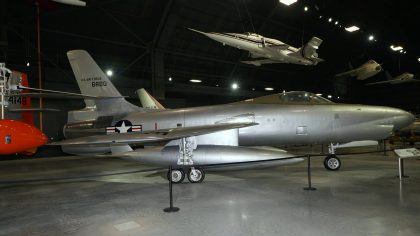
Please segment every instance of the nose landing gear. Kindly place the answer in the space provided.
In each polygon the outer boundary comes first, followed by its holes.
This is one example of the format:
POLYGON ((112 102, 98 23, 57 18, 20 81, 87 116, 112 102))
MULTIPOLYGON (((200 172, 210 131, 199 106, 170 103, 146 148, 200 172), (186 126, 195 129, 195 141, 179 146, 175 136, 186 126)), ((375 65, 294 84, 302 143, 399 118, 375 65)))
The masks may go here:
POLYGON ((324 160, 324 167, 328 170, 332 171, 336 171, 340 169, 341 165, 341 161, 340 160, 335 153, 335 148, 336 148, 338 144, 336 145, 335 146, 332 142, 329 146, 329 153, 330 153, 324 160))

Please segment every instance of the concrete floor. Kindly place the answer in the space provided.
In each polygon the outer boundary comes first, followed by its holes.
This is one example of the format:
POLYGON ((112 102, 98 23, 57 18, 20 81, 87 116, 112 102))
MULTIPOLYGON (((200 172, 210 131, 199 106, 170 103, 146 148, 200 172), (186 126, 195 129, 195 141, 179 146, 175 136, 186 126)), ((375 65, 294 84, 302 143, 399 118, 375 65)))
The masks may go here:
POLYGON ((163 173, 154 168, 123 160, 106 158, 67 157, 6 161, 0 161, 0 235, 207 235, 420 235, 420 161, 415 159, 406 161, 406 174, 411 177, 399 182, 396 158, 390 154, 385 157, 379 154, 342 156, 343 167, 339 172, 330 172, 323 169, 322 158, 313 158, 313 184, 317 191, 304 191, 303 187, 307 186, 306 163, 293 166, 260 170, 208 173, 204 183, 174 185, 174 205, 181 208, 179 212, 167 214, 162 211, 168 204, 168 185, 163 173))

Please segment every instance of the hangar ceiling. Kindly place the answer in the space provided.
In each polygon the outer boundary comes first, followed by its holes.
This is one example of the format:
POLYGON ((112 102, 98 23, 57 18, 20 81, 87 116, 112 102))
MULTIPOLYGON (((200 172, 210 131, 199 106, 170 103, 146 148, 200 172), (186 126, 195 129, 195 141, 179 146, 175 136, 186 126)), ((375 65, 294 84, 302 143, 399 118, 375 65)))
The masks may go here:
MULTIPOLYGON (((201 105, 232 101, 267 94, 264 87, 273 87, 277 93, 286 90, 305 90, 317 93, 332 94, 337 101, 387 105, 391 105, 418 112, 420 101, 420 84, 366 87, 363 82, 352 80, 336 81, 334 74, 347 70, 349 62, 356 67, 370 59, 376 60, 394 76, 407 71, 420 76, 418 59, 420 55, 419 36, 415 29, 420 28, 420 22, 416 19, 419 8, 413 1, 335 1, 331 0, 307 1, 301 0, 288 7, 275 0, 254 1, 250 0, 145 0, 141 1, 103 0, 87 0, 87 7, 76 7, 40 0, 41 41, 44 88, 66 88, 73 91, 78 91, 66 57, 66 51, 74 49, 86 49, 103 69, 111 69, 115 72, 112 79, 125 95, 135 99, 134 89, 144 87, 163 100, 163 104, 171 99, 185 99, 185 105, 201 105), (238 32, 253 31, 265 36, 278 39, 298 48, 313 36, 317 36, 324 40, 318 52, 326 61, 312 67, 286 64, 276 64, 257 67, 240 63, 248 54, 244 51, 222 45, 190 30, 186 28, 218 32, 238 32), (333 24, 336 20, 344 26, 357 25, 362 29, 351 34, 333 24), (408 54, 392 52, 390 44, 403 45, 408 54), (236 92, 229 88, 234 81, 241 87, 236 92), (369 42, 366 37, 370 34, 375 35, 377 42, 369 42), (191 84, 190 79, 202 79, 202 84, 191 84), (303 7, 308 6, 310 11, 304 12, 303 7), (331 16, 333 23, 327 22, 331 16)), ((30 76, 33 86, 38 85, 36 43, 36 8, 33 1, 9 0, 1 2, 1 61, 5 61, 10 68, 26 70, 30 76)), ((368 82, 384 80, 386 76, 382 72, 368 82)))

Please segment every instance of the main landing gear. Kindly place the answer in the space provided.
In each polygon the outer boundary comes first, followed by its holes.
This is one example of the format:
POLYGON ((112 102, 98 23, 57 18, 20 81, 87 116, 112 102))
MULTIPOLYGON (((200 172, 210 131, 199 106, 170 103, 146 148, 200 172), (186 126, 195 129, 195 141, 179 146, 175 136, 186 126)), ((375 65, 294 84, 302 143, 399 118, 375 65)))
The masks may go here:
MULTIPOLYGON (((190 183, 200 183, 204 180, 205 176, 205 173, 203 169, 195 167, 192 167, 188 169, 187 173, 187 177, 190 183)), ((171 173, 168 171, 167 175, 167 179, 172 181, 174 183, 182 183, 185 178, 185 174, 186 176, 184 169, 173 169, 171 173)))
POLYGON ((340 169, 341 165, 341 161, 340 160, 335 153, 335 147, 333 143, 332 142, 329 146, 329 153, 330 153, 324 160, 324 167, 328 170, 332 171, 336 171, 340 169))

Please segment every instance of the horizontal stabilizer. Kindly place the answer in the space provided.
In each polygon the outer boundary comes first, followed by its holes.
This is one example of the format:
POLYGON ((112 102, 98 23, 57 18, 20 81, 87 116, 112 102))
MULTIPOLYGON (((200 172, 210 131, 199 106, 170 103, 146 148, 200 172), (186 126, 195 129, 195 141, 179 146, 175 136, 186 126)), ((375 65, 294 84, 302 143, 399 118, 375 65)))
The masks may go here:
POLYGON ((113 96, 109 97, 97 96, 82 94, 67 92, 54 90, 42 89, 28 87, 22 86, 17 86, 17 89, 23 89, 27 90, 36 91, 40 93, 26 93, 7 95, 9 96, 24 97, 43 98, 67 98, 86 99, 84 98, 90 99, 94 99, 119 98, 123 98, 122 96, 118 96, 114 97, 113 96))
POLYGON ((242 128, 250 126, 257 125, 257 123, 249 122, 242 123, 236 123, 234 124, 228 123, 209 125, 189 127, 185 127, 168 129, 160 130, 149 132, 143 132, 118 133, 106 135, 97 135, 91 136, 65 140, 57 142, 52 143, 49 145, 93 145, 116 144, 139 144, 155 142, 167 141, 186 137, 197 136, 221 131, 226 130, 242 128))

